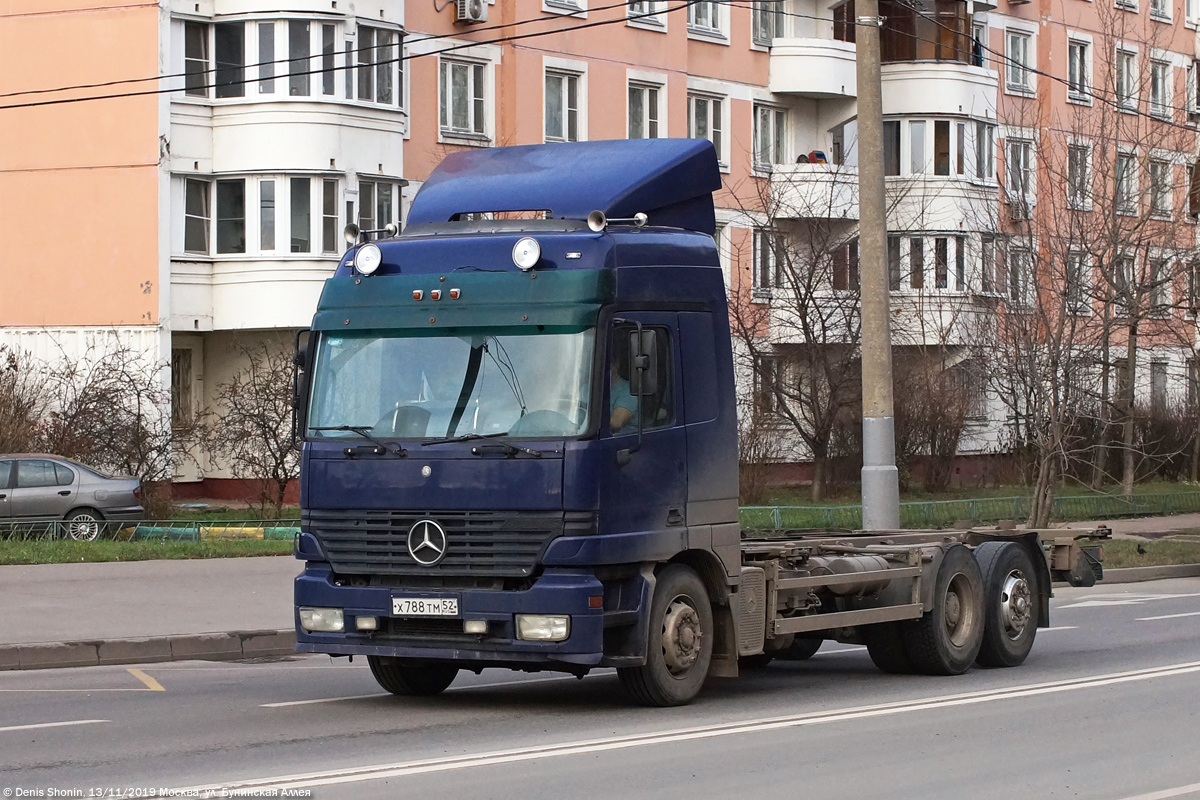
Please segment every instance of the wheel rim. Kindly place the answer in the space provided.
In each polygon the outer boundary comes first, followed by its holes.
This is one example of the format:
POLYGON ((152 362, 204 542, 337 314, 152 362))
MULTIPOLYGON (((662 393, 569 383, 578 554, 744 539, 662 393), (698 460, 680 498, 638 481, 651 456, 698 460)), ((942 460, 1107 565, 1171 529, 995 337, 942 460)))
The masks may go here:
POLYGON ((1026 631, 1031 620, 1033 604, 1031 590, 1023 572, 1015 568, 1004 579, 999 600, 1005 635, 1011 640, 1019 639, 1026 631))
POLYGON ((975 588, 965 574, 958 572, 949 582, 944 600, 944 623, 949 640, 955 647, 962 647, 968 644, 974 632, 977 622, 976 615, 978 606, 975 588))
POLYGON ((98 536, 99 530, 99 526, 96 518, 89 514, 78 514, 68 524, 68 532, 70 537, 75 540, 93 540, 98 536))
POLYGON ((703 633, 699 614, 687 597, 680 596, 672 600, 664 617, 662 631, 662 648, 664 660, 669 672, 674 676, 680 676, 688 672, 698 659, 701 651, 703 633))

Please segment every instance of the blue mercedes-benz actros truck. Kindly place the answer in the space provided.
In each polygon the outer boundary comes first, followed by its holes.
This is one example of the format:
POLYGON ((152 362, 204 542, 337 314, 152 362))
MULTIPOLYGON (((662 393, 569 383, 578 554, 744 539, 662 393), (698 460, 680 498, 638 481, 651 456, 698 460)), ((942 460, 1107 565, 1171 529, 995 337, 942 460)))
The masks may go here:
POLYGON ((975 663, 1011 667, 1025 660, 1038 627, 1047 625, 1052 572, 1086 581, 1096 553, 1062 530, 1044 544, 1036 531, 743 532, 739 524, 735 375, 725 285, 714 240, 713 193, 722 185, 712 144, 699 140, 627 140, 470 150, 448 156, 415 195, 403 236, 346 230, 352 245, 322 292, 309 337, 297 350, 296 425, 302 442, 301 525, 294 551, 305 567, 294 583, 298 651, 365 657, 381 687, 398 694, 436 694, 463 669, 557 670, 577 674, 612 666, 636 701, 671 706, 692 700, 709 675, 735 677, 739 668, 777 658, 808 658, 826 638, 865 643, 876 665, 889 672, 960 673, 975 663))

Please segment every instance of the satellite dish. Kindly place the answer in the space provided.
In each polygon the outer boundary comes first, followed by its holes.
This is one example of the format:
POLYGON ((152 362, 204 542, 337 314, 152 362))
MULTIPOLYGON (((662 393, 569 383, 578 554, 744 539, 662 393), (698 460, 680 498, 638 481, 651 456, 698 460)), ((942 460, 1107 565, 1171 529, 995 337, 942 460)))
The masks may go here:
POLYGON ((594 232, 603 232, 607 226, 607 222, 606 215, 601 210, 594 210, 588 214, 587 220, 587 224, 590 230, 594 232))
POLYGON ((353 223, 348 223, 344 229, 344 237, 346 242, 351 246, 355 246, 358 242, 360 231, 359 227, 353 223))

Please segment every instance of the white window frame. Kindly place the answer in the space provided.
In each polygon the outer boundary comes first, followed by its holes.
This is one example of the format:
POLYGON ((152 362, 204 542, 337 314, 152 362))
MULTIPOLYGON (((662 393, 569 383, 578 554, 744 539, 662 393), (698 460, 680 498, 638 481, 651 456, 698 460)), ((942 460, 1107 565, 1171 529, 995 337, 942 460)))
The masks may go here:
MULTIPOLYGON (((346 99, 359 103, 379 108, 404 108, 406 95, 404 62, 400 60, 386 66, 390 69, 392 81, 392 100, 388 102, 378 100, 379 57, 377 41, 374 45, 370 65, 370 98, 361 97, 362 82, 359 73, 367 63, 358 61, 362 56, 361 44, 364 30, 370 30, 374 38, 380 31, 389 33, 394 37, 391 46, 391 57, 403 57, 406 39, 403 30, 387 26, 358 24, 354 32, 354 61, 352 79, 354 96, 346 99)), ((334 51, 335 62, 340 54, 334 51)), ((337 90, 335 77, 335 95, 337 90)))
POLYGON ((570 16, 578 18, 587 18, 587 0, 542 0, 542 12, 570 16))
POLYGON ((1024 204, 1025 208, 1032 209, 1036 204, 1036 150, 1034 141, 1031 137, 1010 135, 1005 137, 1005 190, 1010 206, 1015 202, 1024 204), (1023 176, 1023 186, 1016 186, 1014 182, 1013 159, 1014 148, 1018 148, 1021 155, 1020 166, 1023 176))
POLYGON ((1139 168, 1137 154, 1127 150, 1118 150, 1114 160, 1113 175, 1114 180, 1112 201, 1115 212, 1120 215, 1129 216, 1137 216, 1139 212, 1138 177, 1139 168), (1121 163, 1129 164, 1128 171, 1122 174, 1121 163), (1128 184, 1122 189, 1122 175, 1128 179, 1128 184))
POLYGON ((1198 77, 1200 73, 1200 59, 1193 59, 1186 70, 1186 97, 1185 106, 1189 119, 1193 120, 1200 116, 1200 81, 1198 77))
POLYGON ((1069 139, 1067 145, 1067 198, 1068 208, 1081 211, 1093 211, 1093 147, 1090 141, 1079 139, 1069 139), (1077 194, 1074 190, 1072 176, 1075 163, 1074 153, 1083 151, 1083 159, 1082 194, 1077 194))
POLYGON ((693 138, 704 138, 713 143, 716 151, 720 168, 724 171, 729 171, 729 135, 728 124, 730 105, 729 96, 689 89, 687 97, 688 107, 688 137, 693 138), (705 136, 698 136, 696 128, 697 115, 695 110, 698 104, 706 104, 709 123, 709 133, 705 136), (719 104, 714 115, 713 103, 719 104))
POLYGON ((1139 9, 1138 6, 1138 0, 1114 0, 1114 7, 1121 10, 1137 13, 1139 9))
POLYGON ((180 40, 179 51, 183 58, 180 71, 185 74, 184 88, 178 97, 194 100, 210 100, 213 94, 211 85, 214 81, 214 62, 212 24, 195 20, 180 20, 179 31, 180 40), (204 52, 202 58, 195 58, 188 55, 188 29, 194 26, 200 29, 204 52), (195 89, 188 87, 190 73, 189 68, 195 62, 201 68, 194 73, 200 76, 201 85, 195 89))
POLYGON ((699 0, 688 5, 686 15, 688 38, 694 38, 728 44, 728 13, 726 9, 726 4, 716 0, 699 0))
POLYGON ((1155 21, 1170 23, 1173 17, 1173 0, 1149 0, 1148 16, 1155 21))
POLYGON ((626 5, 627 26, 663 33, 667 33, 667 15, 662 13, 664 0, 633 0, 626 5))
POLYGON ((1092 42, 1090 37, 1071 32, 1068 36, 1068 102, 1087 105, 1091 106, 1093 89, 1092 78, 1093 73, 1092 64, 1092 42), (1080 52, 1081 58, 1076 58, 1075 52, 1080 52))
POLYGON ((1157 219, 1172 219, 1174 211, 1174 165, 1171 159, 1150 157, 1147 166, 1147 172, 1149 195, 1149 209, 1151 216, 1157 219), (1155 167, 1166 167, 1165 181, 1155 181, 1155 167), (1159 193, 1158 188, 1165 188, 1164 192, 1159 193))
POLYGON ((769 174, 775 166, 789 163, 789 155, 790 121, 787 109, 765 102, 755 102, 752 106, 752 162, 754 173, 769 174), (771 151, 764 160, 763 151, 759 146, 760 132, 760 120, 769 115, 771 122, 771 151), (778 136, 780 120, 782 118, 782 136, 778 136), (782 153, 778 152, 782 148, 782 153))
POLYGON ((1090 257, 1086 252, 1072 248, 1068 250, 1066 257, 1064 281, 1065 303, 1068 312, 1077 316, 1084 316, 1091 315, 1092 311, 1091 301, 1093 269, 1090 257), (1072 297, 1072 287, 1074 282, 1076 296, 1072 297))
POLYGON ((1014 247, 1010 245, 1005 255, 1006 260, 1005 283, 1002 293, 1017 310, 1031 308, 1033 276, 1035 265, 1034 251, 1027 246, 1014 247))
POLYGON ((587 141, 586 111, 587 105, 586 63, 552 58, 543 58, 543 139, 547 142, 587 141), (549 137, 548 132, 548 110, 549 90, 548 83, 551 78, 563 80, 561 85, 563 116, 563 129, 561 137, 549 137), (572 80, 575 85, 575 106, 572 110, 568 104, 570 92, 568 86, 572 80), (573 112, 575 120, 575 138, 569 138, 569 118, 573 112))
POLYGON ((1148 287, 1148 313, 1157 316, 1162 316, 1169 313, 1173 304, 1173 290, 1171 276, 1176 268, 1170 254, 1165 252, 1156 252, 1152 250, 1148 255, 1147 270, 1147 280, 1149 284, 1159 284, 1148 287), (1158 264, 1164 276, 1159 275, 1155 269, 1154 264, 1158 264), (1166 278, 1159 283, 1160 277, 1166 278))
POLYGON ((1200 0, 1184 0, 1184 22, 1186 27, 1195 28, 1200 24, 1200 0))
POLYGON ((995 164, 995 148, 997 128, 994 122, 983 120, 974 120, 973 130, 971 134, 973 162, 972 169, 974 181, 994 184, 996 179, 995 164), (988 140, 981 145, 979 133, 983 131, 987 134, 988 140))
POLYGON ((1119 44, 1115 46, 1113 66, 1114 73, 1113 81, 1116 103, 1118 110, 1125 113, 1137 113, 1139 96, 1138 87, 1138 53, 1136 49, 1123 44, 1119 44))
POLYGON ((199 256, 206 257, 211 255, 215 247, 213 230, 215 215, 213 199, 213 180, 211 176, 185 176, 182 177, 182 196, 181 209, 184 221, 180 246, 180 252, 186 256, 199 256), (189 219, 202 220, 204 235, 204 250, 187 250, 187 228, 189 219), (189 214, 187 209, 188 189, 188 183, 202 184, 200 197, 204 200, 204 215, 194 214, 189 214))
POLYGON ((753 49, 769 49, 774 38, 783 38, 786 34, 787 18, 783 0, 753 0, 751 8, 751 45, 753 49), (759 36, 760 29, 769 26, 771 34, 768 38, 759 36))
POLYGON ((1173 71, 1171 61, 1153 57, 1150 61, 1148 113, 1161 119, 1166 119, 1172 116, 1172 97, 1173 71))
POLYGON ((1032 71, 1036 66, 1031 59, 1036 52, 1035 34, 1024 29, 1008 28, 1005 31, 1005 62, 1004 69, 1006 94, 1029 95, 1035 91, 1034 75, 1032 71))
POLYGON ((781 288, 780 268, 776 244, 773 240, 781 235, 778 230, 768 227, 755 226, 752 231, 752 288, 754 296, 770 298, 774 289, 781 288), (764 267, 769 274, 768 285, 763 285, 761 273, 764 267))
POLYGON ((666 77, 660 74, 631 70, 627 70, 625 101, 626 118, 625 129, 627 139, 632 137, 632 119, 630 113, 632 91, 642 91, 641 103, 643 111, 644 135, 636 138, 664 138, 668 136, 667 119, 667 84, 666 77), (656 129, 654 136, 649 135, 652 121, 656 129), (650 91, 655 93, 652 97, 650 91))
POLYGON ((384 228, 389 223, 400 224, 402 219, 401 206, 402 191, 404 184, 396 178, 365 173, 359 173, 356 177, 355 205, 356 221, 360 228, 366 230, 368 224, 374 229, 384 228), (378 190, 381 185, 390 187, 391 199, 389 219, 380 219, 380 194, 378 190), (367 186, 370 186, 371 216, 363 217, 363 199, 368 193, 367 186))
POLYGON ((438 72, 439 142, 449 141, 479 145, 489 145, 491 138, 492 99, 494 83, 491 63, 483 60, 464 58, 438 58, 438 72), (465 67, 468 71, 467 128, 455 128, 451 123, 454 112, 453 98, 447 85, 454 67, 465 67), (484 84, 482 88, 476 85, 481 78, 484 84), (443 110, 443 97, 447 101, 443 110))

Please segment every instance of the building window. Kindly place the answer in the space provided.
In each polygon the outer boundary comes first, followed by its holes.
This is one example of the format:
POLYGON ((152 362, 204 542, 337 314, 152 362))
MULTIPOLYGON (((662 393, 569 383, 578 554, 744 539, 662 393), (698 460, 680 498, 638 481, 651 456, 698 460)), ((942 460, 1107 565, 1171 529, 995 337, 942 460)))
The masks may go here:
POLYGON ((1091 88, 1090 79, 1090 44, 1084 41, 1068 39, 1068 95, 1071 100, 1089 101, 1091 88))
POLYGON ((233 180, 217 180, 216 185, 216 210, 217 222, 216 233, 218 254, 237 254, 246 252, 245 239, 245 179, 235 179, 233 180))
POLYGON ((716 151, 718 160, 724 163, 723 148, 723 99, 713 97, 689 94, 688 99, 688 122, 689 134, 690 138, 706 139, 712 142, 716 151))
POLYGON ((923 174, 926 170, 926 124, 924 120, 912 120, 910 124, 910 174, 923 174))
POLYGON ((966 124, 959 121, 956 125, 956 155, 955 159, 956 165, 956 174, 961 176, 965 174, 966 129, 966 124))
POLYGON ((440 65, 439 91, 440 101, 440 126, 443 133, 485 136, 485 66, 480 64, 443 60, 440 65))
POLYGON ((770 46, 773 38, 784 36, 784 15, 783 0, 756 0, 753 5, 752 20, 752 39, 754 43, 763 46, 770 46))
POLYGON ((991 293, 995 291, 996 250, 996 241, 994 236, 988 235, 981 236, 980 257, 981 290, 985 293, 991 293))
POLYGON ((295 253, 308 253, 312 252, 311 241, 311 178, 290 178, 290 199, 291 243, 290 252, 295 253))
POLYGON ((185 183, 185 216, 184 249, 188 253, 209 254, 210 207, 210 182, 205 180, 187 179, 185 183))
POLYGON ((579 90, 580 76, 575 74, 554 72, 547 72, 545 76, 545 120, 544 141, 549 142, 579 141, 579 109, 580 103, 579 90))
POLYGON ((173 348, 171 352, 171 411, 173 427, 180 427, 191 423, 193 419, 193 404, 192 387, 193 381, 192 350, 187 348, 173 348))
POLYGON ((1148 259, 1148 269, 1150 312, 1154 314, 1163 315, 1168 313, 1172 303, 1171 290, 1171 278, 1170 265, 1167 259, 1161 256, 1148 259))
POLYGON ((971 65, 978 67, 984 67, 987 61, 987 57, 985 53, 988 39, 988 28, 986 24, 982 23, 974 23, 973 28, 972 42, 971 65))
POLYGON ((260 251, 274 251, 275 245, 276 210, 275 199, 275 180, 260 180, 259 185, 260 227, 260 251))
POLYGON ((359 204, 360 208, 359 227, 363 230, 372 230, 381 229, 396 221, 395 212, 395 201, 399 196, 399 188, 394 183, 359 180, 359 204))
POLYGON ((783 383, 783 373, 782 362, 779 358, 772 356, 755 356, 754 361, 754 403, 756 414, 771 414, 779 410, 779 399, 782 393, 783 383))
POLYGON ((1164 21, 1170 21, 1171 15, 1170 3, 1166 0, 1150 0, 1150 5, 1149 12, 1151 17, 1164 21))
POLYGON ((334 179, 324 179, 322 183, 322 253, 337 253, 339 249, 338 213, 337 196, 338 181, 334 179))
POLYGON ((922 238, 910 238, 909 245, 910 283, 911 288, 920 290, 924 288, 924 264, 925 260, 924 241, 922 238))
POLYGON ((1161 415, 1166 411, 1167 397, 1167 373, 1168 365, 1166 361, 1158 360, 1152 360, 1150 366, 1151 412, 1155 415, 1161 415))
POLYGON ((1132 215, 1137 213, 1137 195, 1136 156, 1131 153, 1118 153, 1116 157, 1114 175, 1114 204, 1118 213, 1132 215))
POLYGON ((209 68, 208 49, 208 25, 196 22, 184 22, 185 46, 185 94, 191 96, 208 97, 208 72, 209 68))
POLYGON ((399 79, 400 50, 403 38, 395 32, 390 30, 359 26, 356 56, 357 82, 357 100, 395 106, 400 95, 399 79))
POLYGON ((1117 257, 1114 264, 1112 286, 1114 297, 1114 313, 1119 318, 1129 317, 1130 302, 1134 288, 1134 277, 1136 273, 1136 260, 1134 256, 1125 255, 1117 257))
POLYGON ((754 169, 769 171, 772 165, 787 163, 786 145, 787 115, 786 110, 757 104, 754 108, 754 169))
POLYGON ((853 0, 849 0, 832 8, 834 33, 834 40, 852 43, 856 43, 856 23, 853 0))
POLYGON ((274 22, 258 23, 258 85, 259 93, 274 93, 275 63, 275 37, 274 22))
POLYGON ((960 291, 966 291, 968 288, 965 266, 965 237, 958 235, 955 239, 955 266, 956 288, 960 291))
POLYGON ((1115 56, 1115 86, 1118 107, 1124 110, 1136 111, 1137 89, 1136 54, 1127 50, 1117 49, 1115 56))
POLYGON ((1149 172, 1151 196, 1151 213, 1158 217, 1170 218, 1173 210, 1173 200, 1172 171, 1170 162, 1163 160, 1154 159, 1149 162, 1149 172))
POLYGON ((1170 89, 1171 75, 1170 66, 1167 62, 1152 60, 1150 71, 1150 86, 1149 113, 1155 116, 1162 117, 1170 117, 1170 89))
POLYGON ((630 83, 628 89, 628 139, 659 138, 660 134, 659 117, 659 103, 660 87, 654 85, 630 83))
POLYGON ((689 28, 709 35, 721 33, 720 24, 720 3, 715 0, 699 0, 688 5, 687 23, 689 28))
POLYGON ((832 254, 832 287, 836 290, 852 290, 857 291, 860 287, 858 242, 855 238, 845 245, 835 248, 832 254))
POLYGON ((934 120, 934 169, 936 175, 949 176, 951 160, 950 147, 950 122, 946 120, 934 120))
POLYGON ((1078 315, 1090 313, 1090 302, 1091 284, 1087 259, 1083 253, 1072 251, 1066 255, 1065 270, 1065 291, 1067 307, 1070 312, 1078 315))
POLYGON ((658 12, 658 5, 657 0, 630 0, 627 5, 627 16, 640 22, 649 23, 655 25, 662 25, 662 22, 656 16, 658 12))
POLYGON ((1194 25, 1200 20, 1200 0, 1185 0, 1185 22, 1194 25))
POLYGON ((1200 214, 1200 160, 1193 163, 1190 169, 1188 188, 1188 214, 1194 221, 1200 214))
POLYGON ((901 282, 901 238, 898 236, 889 236, 887 240, 887 261, 890 291, 899 291, 901 282))
POLYGON ((776 232, 765 229, 755 229, 753 236, 754 288, 762 290, 781 287, 782 283, 782 278, 780 266, 781 244, 780 237, 776 232))
POLYGON ((324 23, 321 27, 322 36, 321 51, 321 64, 322 94, 326 96, 333 96, 335 92, 335 73, 336 45, 335 41, 336 33, 336 26, 324 23))
POLYGON ((1030 79, 1032 64, 1030 60, 1031 35, 1016 31, 1008 31, 1006 35, 1006 86, 1011 91, 1024 93, 1031 91, 1030 79))
POLYGON ((1009 251, 1007 276, 1008 282, 1007 292, 1009 300, 1017 306, 1027 306, 1029 302, 1029 294, 1032 272, 1032 256, 1029 250, 1014 248, 1009 251))
POLYGON ((1069 207, 1076 210, 1090 210, 1091 204, 1090 146, 1082 143, 1068 144, 1067 152, 1068 156, 1067 171, 1067 196, 1069 207))
POLYGON ((883 126, 884 164, 884 176, 898 176, 902 173, 900 167, 901 157, 901 145, 900 141, 901 133, 899 121, 884 121, 883 126))
POLYGON ((1007 159, 1006 166, 1008 182, 1009 203, 1018 203, 1026 207, 1030 202, 1030 197, 1032 165, 1032 141, 1017 139, 1009 139, 1007 143, 1007 159))
POLYGON ((311 46, 310 35, 310 23, 302 20, 292 20, 288 22, 289 40, 289 96, 310 96, 310 70, 309 59, 311 46))
POLYGON ((242 97, 245 93, 245 25, 241 22, 214 24, 215 86, 215 96, 219 98, 242 97))
POLYGON ((975 127, 975 135, 976 177, 980 180, 992 180, 994 175, 994 151, 995 125, 983 122, 977 121, 975 127))
MULTIPOLYGON (((902 0, 881 0, 879 7, 880 15, 888 21, 880 32, 881 59, 884 64, 908 61, 953 61, 964 64, 972 64, 974 45, 971 36, 971 20, 965 3, 952 0, 930 0, 917 6, 902 0)), ((847 19, 855 21, 852 5, 847 19)))

